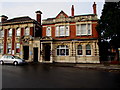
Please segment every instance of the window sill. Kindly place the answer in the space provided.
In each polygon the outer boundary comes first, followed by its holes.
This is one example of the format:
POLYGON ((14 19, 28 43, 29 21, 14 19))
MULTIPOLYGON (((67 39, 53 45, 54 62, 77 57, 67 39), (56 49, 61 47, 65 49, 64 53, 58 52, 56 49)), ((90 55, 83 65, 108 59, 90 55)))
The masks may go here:
POLYGON ((56 36, 56 38, 63 38, 68 37, 70 36, 56 36))

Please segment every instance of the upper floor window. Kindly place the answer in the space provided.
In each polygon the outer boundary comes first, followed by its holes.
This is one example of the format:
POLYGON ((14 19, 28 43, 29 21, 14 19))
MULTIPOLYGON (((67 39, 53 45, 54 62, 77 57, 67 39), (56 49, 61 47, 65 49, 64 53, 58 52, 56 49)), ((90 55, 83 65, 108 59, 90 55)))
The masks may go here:
POLYGON ((77 50, 77 55, 82 55, 82 45, 78 45, 77 50))
POLYGON ((4 44, 0 43, 0 54, 4 53, 3 52, 3 45, 4 44))
POLYGON ((47 27, 46 30, 46 36, 51 36, 51 27, 47 27))
POLYGON ((16 36, 20 36, 20 28, 17 28, 16 31, 16 36))
POLYGON ((76 27, 76 35, 91 35, 91 25, 89 24, 78 24, 76 27))
POLYGON ((12 29, 9 29, 8 32, 8 37, 11 37, 12 35, 12 29))
POLYGON ((86 46, 86 55, 91 55, 91 47, 88 43, 86 46))
POLYGON ((69 49, 67 45, 61 45, 57 47, 57 55, 60 56, 65 56, 69 55, 69 49))
POLYGON ((0 31, 0 37, 4 37, 4 30, 2 28, 0 31))
POLYGON ((66 26, 62 25, 60 26, 56 26, 56 31, 55 36, 61 36, 59 37, 64 36, 69 36, 69 26, 66 26))
POLYGON ((30 30, 27 26, 25 29, 25 35, 29 35, 30 34, 30 30))

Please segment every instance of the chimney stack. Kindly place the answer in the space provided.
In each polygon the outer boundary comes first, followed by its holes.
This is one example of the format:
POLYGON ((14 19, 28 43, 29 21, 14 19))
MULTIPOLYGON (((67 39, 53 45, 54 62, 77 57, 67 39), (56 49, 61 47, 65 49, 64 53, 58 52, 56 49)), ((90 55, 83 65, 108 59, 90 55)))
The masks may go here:
POLYGON ((74 16, 74 5, 72 5, 71 12, 71 16, 74 16))
POLYGON ((36 11, 36 18, 37 22, 41 25, 41 16, 42 12, 40 11, 36 11))
POLYGON ((96 3, 94 1, 93 8, 93 13, 96 14, 97 14, 96 9, 96 3))
POLYGON ((1 22, 3 22, 7 21, 8 17, 4 15, 2 15, 1 17, 0 15, 1 19, 1 22))

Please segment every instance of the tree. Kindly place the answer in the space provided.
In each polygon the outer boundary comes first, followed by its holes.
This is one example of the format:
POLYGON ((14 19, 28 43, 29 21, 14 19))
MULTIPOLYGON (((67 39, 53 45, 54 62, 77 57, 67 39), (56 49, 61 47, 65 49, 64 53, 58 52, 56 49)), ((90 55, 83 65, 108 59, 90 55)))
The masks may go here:
MULTIPOLYGON (((101 43, 109 40, 109 44, 117 50, 119 47, 120 49, 120 1, 118 2, 105 2, 104 7, 102 11, 102 15, 99 20, 98 23, 97 27, 96 28, 99 34, 100 46, 103 46, 101 44, 101 43)), ((99 48, 102 49, 101 47, 99 48)))

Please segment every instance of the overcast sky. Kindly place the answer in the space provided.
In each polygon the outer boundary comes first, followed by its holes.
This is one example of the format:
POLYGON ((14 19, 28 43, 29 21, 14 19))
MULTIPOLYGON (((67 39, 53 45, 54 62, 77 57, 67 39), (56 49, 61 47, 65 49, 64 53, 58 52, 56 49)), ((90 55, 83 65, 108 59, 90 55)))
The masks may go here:
POLYGON ((19 0, 21 1, 17 0, 0 0, 0 16, 3 15, 9 16, 8 17, 9 19, 17 17, 26 16, 28 16, 32 18, 32 19, 36 19, 35 11, 39 10, 42 11, 43 15, 42 13, 42 19, 50 18, 55 17, 56 17, 58 13, 62 10, 69 16, 71 15, 71 6, 74 5, 75 13, 75 15, 91 14, 93 13, 93 9, 92 6, 94 2, 95 1, 97 5, 97 9, 98 19, 101 16, 102 8, 103 10, 104 0, 55 0, 57 1, 53 0, 43 0, 45 1, 37 0, 19 0))

